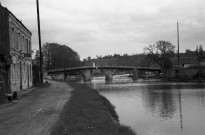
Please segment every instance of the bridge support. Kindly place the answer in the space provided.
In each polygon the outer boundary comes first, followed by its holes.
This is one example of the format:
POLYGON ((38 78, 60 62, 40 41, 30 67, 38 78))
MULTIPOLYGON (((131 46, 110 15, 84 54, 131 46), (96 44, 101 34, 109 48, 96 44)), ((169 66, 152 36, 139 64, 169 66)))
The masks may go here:
POLYGON ((64 72, 63 77, 63 79, 66 80, 69 76, 69 74, 65 74, 64 72))
POLYGON ((109 70, 104 70, 105 74, 105 81, 112 81, 113 80, 112 71, 111 69, 107 69, 109 70))
POLYGON ((139 70, 135 69, 133 71, 133 78, 132 76, 133 80, 134 81, 138 80, 138 71, 139 70))
POLYGON ((91 81, 91 76, 92 78, 91 71, 92 70, 86 69, 88 70, 84 70, 83 73, 83 80, 84 82, 91 81))

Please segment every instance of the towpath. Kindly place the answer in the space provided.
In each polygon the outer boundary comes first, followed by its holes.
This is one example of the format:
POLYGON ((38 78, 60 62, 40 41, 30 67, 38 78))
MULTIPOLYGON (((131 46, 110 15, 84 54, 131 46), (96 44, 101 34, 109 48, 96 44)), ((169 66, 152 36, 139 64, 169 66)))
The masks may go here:
POLYGON ((57 120, 61 111, 62 111, 64 105, 69 99, 71 95, 72 88, 65 83, 61 82, 51 81, 49 79, 50 86, 46 87, 38 88, 22 96, 20 96, 18 100, 14 100, 13 102, 0 105, 0 135, 49 135, 51 130, 51 129, 57 120))

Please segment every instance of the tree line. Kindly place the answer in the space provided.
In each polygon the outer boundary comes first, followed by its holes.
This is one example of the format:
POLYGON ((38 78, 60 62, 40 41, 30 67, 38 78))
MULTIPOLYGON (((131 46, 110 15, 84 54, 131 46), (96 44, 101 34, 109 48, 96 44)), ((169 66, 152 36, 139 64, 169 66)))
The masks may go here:
MULTIPOLYGON (((171 60, 171 58, 176 58, 177 54, 175 52, 175 44, 174 46, 171 42, 163 40, 160 40, 155 43, 156 44, 149 45, 143 49, 143 53, 141 54, 135 54, 131 55, 125 54, 122 55, 118 54, 101 56, 97 56, 97 58, 93 61, 98 62, 104 62, 103 59, 106 59, 105 64, 110 65, 118 65, 123 66, 121 65, 132 66, 141 66, 156 67, 161 68, 162 72, 166 72, 170 69, 173 68, 173 64, 171 60)), ((195 51, 189 51, 193 53, 194 53, 194 57, 196 57, 198 62, 200 63, 204 58, 204 53, 202 45, 198 45, 200 46, 197 46, 195 51)), ((85 64, 86 63, 90 61, 85 59, 84 59, 83 63, 85 64)))
MULTIPOLYGON (((51 69, 64 68, 76 67, 81 66, 81 63, 79 54, 75 51, 69 47, 65 45, 63 45, 56 43, 46 43, 42 46, 42 50, 43 64, 46 68, 47 70, 51 69)), ((35 56, 35 60, 39 61, 39 51, 37 51, 35 56)))
MULTIPOLYGON (((107 55, 103 57, 99 55, 95 60, 107 59, 112 61, 109 64, 109 60, 107 64, 112 65, 116 65, 137 66, 151 66, 158 67, 162 69, 162 72, 166 72, 169 69, 173 67, 173 62, 172 64, 171 58, 173 58, 176 56, 175 49, 175 45, 168 41, 160 40, 155 43, 154 45, 149 45, 143 49, 143 53, 141 54, 136 54, 130 55, 126 54, 122 55, 117 54, 111 55, 107 55)), ((46 68, 47 70, 51 69, 62 68, 76 67, 84 65, 86 65, 84 64, 90 60, 85 60, 81 62, 79 54, 75 51, 66 45, 62 45, 57 43, 45 43, 42 47, 43 64, 46 68)), ((203 53, 204 53, 202 45, 198 45, 194 53, 199 63, 204 59, 204 57, 203 53)), ((39 51, 38 50, 34 59, 39 60, 39 51)))

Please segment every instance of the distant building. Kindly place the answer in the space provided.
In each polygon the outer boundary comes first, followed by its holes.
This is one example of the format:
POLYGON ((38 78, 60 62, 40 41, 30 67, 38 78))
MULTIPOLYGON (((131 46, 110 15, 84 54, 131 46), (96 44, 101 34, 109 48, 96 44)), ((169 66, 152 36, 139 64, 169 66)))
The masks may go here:
POLYGON ((26 28, 22 22, 18 19, 6 8, 0 5, 0 62, 1 68, 0 72, 1 76, 4 76, 4 83, 6 86, 6 91, 5 89, 3 93, 12 95, 23 89, 26 89, 32 86, 32 68, 31 47, 31 37, 32 33, 26 28))
POLYGON ((171 58, 172 63, 173 65, 173 69, 170 70, 170 77, 173 78, 178 77, 182 77, 188 79, 193 79, 198 77, 200 73, 201 78, 202 77, 205 77, 205 59, 203 59, 199 62, 197 59, 197 56, 195 51, 186 50, 186 52, 184 53, 180 53, 179 58, 179 65, 178 63, 178 59, 177 57, 171 58))
MULTIPOLYGON (((177 67, 177 66, 185 68, 192 67, 196 67, 200 64, 199 63, 197 59, 197 56, 195 51, 192 51, 188 49, 185 53, 180 53, 179 56, 179 66, 178 64, 178 60, 177 56, 173 58, 171 58, 172 64, 173 62, 173 67, 177 67)), ((205 59, 203 59, 200 63, 201 66, 205 66, 205 59)))

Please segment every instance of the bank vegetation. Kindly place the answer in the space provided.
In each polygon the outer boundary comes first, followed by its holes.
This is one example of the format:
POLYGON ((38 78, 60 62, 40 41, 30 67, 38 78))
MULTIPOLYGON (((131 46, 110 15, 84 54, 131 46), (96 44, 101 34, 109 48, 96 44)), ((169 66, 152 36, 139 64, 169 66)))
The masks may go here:
POLYGON ((70 83, 68 84, 74 88, 72 92, 72 94, 71 99, 67 102, 55 126, 52 130, 51 135, 135 135, 134 131, 128 127, 120 124, 118 119, 118 115, 116 113, 113 105, 104 97, 99 94, 97 90, 91 89, 87 86, 79 84, 70 83))

